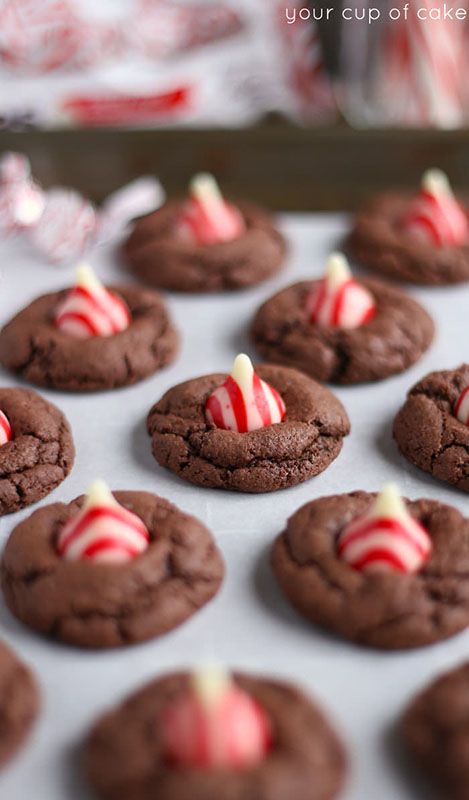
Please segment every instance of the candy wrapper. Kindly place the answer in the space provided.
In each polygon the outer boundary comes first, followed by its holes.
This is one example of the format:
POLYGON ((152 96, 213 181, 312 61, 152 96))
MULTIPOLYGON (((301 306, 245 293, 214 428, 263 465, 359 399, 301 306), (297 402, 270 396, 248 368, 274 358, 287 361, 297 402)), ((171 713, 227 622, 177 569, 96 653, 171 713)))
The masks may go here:
POLYGON ((21 235, 27 237, 35 251, 44 259, 53 264, 63 264, 75 262, 95 247, 119 237, 132 219, 150 212, 159 207, 164 200, 164 192, 158 180, 150 176, 137 179, 108 197, 99 209, 87 199, 74 190, 66 187, 54 187, 48 190, 42 189, 33 179, 27 157, 17 153, 7 153, 0 160, 0 236, 21 235))
POLYGON ((0 0, 0 126, 36 125, 41 127, 118 125, 247 125, 271 111, 281 112, 299 121, 328 120, 335 112, 331 89, 323 68, 319 38, 313 24, 297 17, 295 24, 288 24, 284 5, 277 0, 159 0, 103 0, 98 4, 85 0, 0 0))

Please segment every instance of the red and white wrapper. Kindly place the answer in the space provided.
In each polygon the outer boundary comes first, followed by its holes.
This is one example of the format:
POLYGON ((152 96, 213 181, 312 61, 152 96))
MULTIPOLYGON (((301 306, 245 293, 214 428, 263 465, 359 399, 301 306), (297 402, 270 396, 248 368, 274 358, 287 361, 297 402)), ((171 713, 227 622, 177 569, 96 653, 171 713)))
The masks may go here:
MULTIPOLYGON (((418 3, 410 3, 408 18, 390 22, 382 46, 379 50, 382 59, 380 68, 376 69, 375 92, 389 121, 411 125, 432 126, 451 129, 463 125, 467 111, 467 73, 468 61, 467 38, 467 25, 456 19, 430 19, 430 13, 444 5, 438 0, 424 0, 418 3)), ((468 11, 469 5, 466 0, 459 4, 468 11)))
POLYGON ((12 433, 10 423, 6 415, 0 409, 0 446, 4 445, 12 439, 12 433))
POLYGON ((285 405, 282 398, 275 388, 260 379, 256 373, 248 356, 240 353, 235 360, 232 372, 225 382, 208 397, 205 408, 206 418, 218 428, 245 433, 282 422, 286 413, 285 405))
POLYGON ((452 190, 446 175, 438 170, 431 170, 424 175, 420 195, 413 203, 403 222, 403 226, 412 236, 437 247, 457 247, 466 244, 469 239, 469 219, 466 211, 456 198, 452 190))
POLYGON ((458 420, 465 424, 465 425, 469 426, 469 385, 463 389, 455 405, 454 410, 454 414, 458 420))
POLYGON ((75 338, 82 339, 98 336, 107 337, 118 333, 128 328, 131 321, 130 311, 123 300, 106 289, 96 277, 90 267, 83 265, 78 269, 76 284, 69 292, 64 300, 56 311, 55 322, 56 327, 64 333, 75 338))
POLYGON ((129 25, 128 42, 131 48, 144 54, 148 59, 156 60, 180 53, 186 53, 190 48, 200 47, 236 34, 244 27, 241 16, 225 2, 198 2, 189 4, 175 0, 138 0, 136 12, 129 25))
POLYGON ((67 263, 75 260, 88 251, 97 233, 98 223, 98 216, 94 205, 73 189, 61 188, 54 188, 44 194, 44 211, 30 231, 30 239, 33 246, 43 258, 53 264, 67 263))
POLYGON ((326 275, 308 295, 306 301, 311 323, 319 326, 347 329, 356 328, 368 322, 376 315, 376 304, 371 293, 357 282, 352 276, 346 260, 341 254, 333 254, 328 261, 326 275))
POLYGON ((51 72, 64 67, 75 68, 89 67, 117 54, 120 37, 117 29, 110 21, 104 24, 96 20, 92 22, 85 20, 78 12, 77 3, 68 0, 6 0, 0 8, 0 59, 12 70, 24 73, 38 74, 51 72))
POLYGON ((64 525, 58 537, 58 552, 64 559, 69 561, 88 560, 98 563, 116 564, 131 560, 146 550, 150 540, 149 532, 140 518, 119 504, 102 481, 96 481, 89 490, 85 503, 81 511, 64 525))
POLYGON ((199 174, 192 180, 190 187, 190 196, 185 205, 178 223, 178 229, 181 235, 201 246, 205 246, 228 241, 238 238, 245 231, 245 225, 242 215, 236 208, 225 201, 213 176, 206 174, 199 174))
POLYGON ((43 212, 45 202, 43 192, 32 178, 29 163, 26 157, 17 153, 6 153, 0 160, 0 234, 16 233, 36 224, 43 212))
POLYGON ((132 219, 151 212, 160 206, 164 198, 163 190, 157 179, 149 176, 137 179, 108 197, 99 210, 90 201, 72 189, 60 187, 44 190, 31 178, 30 165, 25 156, 17 153, 8 153, 0 159, 0 234, 6 235, 17 232, 25 231, 33 247, 44 259, 53 264, 76 262, 93 248, 120 236, 132 219))
POLYGON ((429 558, 432 548, 432 542, 425 528, 409 514, 396 486, 389 484, 381 492, 370 512, 353 520, 342 530, 338 542, 338 556, 357 571, 414 573, 418 571, 429 558))
MULTIPOLYGON (((43 127, 82 126, 221 125, 237 127, 252 124, 270 112, 278 112, 303 123, 329 121, 336 112, 331 85, 323 67, 319 38, 315 25, 298 17, 294 25, 289 24, 280 0, 169 0, 126 0, 125 5, 116 2, 96 3, 84 0, 6 0, 4 16, 0 2, 0 118, 8 125, 34 124, 43 127), (11 11, 17 5, 18 15, 11 11)), ((293 0, 287 6, 300 8, 300 0, 293 0)))
POLYGON ((266 713, 258 703, 221 671, 206 671, 195 674, 188 690, 171 702, 163 711, 161 722, 161 733, 166 760, 169 764, 188 769, 241 769, 259 764, 269 751, 271 743, 270 725, 266 713))

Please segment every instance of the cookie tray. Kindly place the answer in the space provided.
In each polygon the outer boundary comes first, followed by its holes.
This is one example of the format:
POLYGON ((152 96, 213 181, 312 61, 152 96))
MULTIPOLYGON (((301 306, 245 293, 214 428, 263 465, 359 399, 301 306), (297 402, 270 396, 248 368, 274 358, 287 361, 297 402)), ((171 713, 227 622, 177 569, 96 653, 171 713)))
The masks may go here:
MULTIPOLYGON (((340 215, 284 215, 281 224, 292 245, 287 269, 277 279, 245 293, 215 297, 170 296, 170 307, 183 337, 181 355, 174 365, 141 384, 122 390, 85 396, 46 391, 42 393, 65 411, 73 429, 78 456, 71 475, 44 503, 71 499, 82 492, 94 477, 102 477, 115 489, 142 489, 160 493, 199 518, 213 530, 227 563, 227 578, 219 596, 183 626, 159 640, 113 652, 86 652, 45 641, 15 621, 0 600, 0 633, 37 672, 42 692, 42 712, 29 743, 0 777, 0 797, 9 800, 88 800, 91 796, 79 773, 80 744, 91 723, 101 712, 148 679, 167 670, 198 663, 221 661, 231 666, 278 675, 292 680, 317 695, 343 737, 351 757, 351 772, 342 800, 428 800, 428 789, 416 784, 401 761, 394 731, 397 719, 415 691, 438 673, 461 662, 469 651, 469 631, 434 647, 403 653, 379 653, 352 646, 306 624, 283 600, 268 565, 270 544, 288 516, 306 501, 322 495, 359 489, 376 490, 387 480, 396 480, 407 497, 429 496, 468 511, 466 495, 434 481, 401 459, 391 438, 391 422, 408 388, 429 370, 456 366, 467 358, 466 334, 469 287, 409 290, 429 309, 439 327, 434 346, 409 372, 379 384, 337 390, 349 414, 353 430, 336 462, 323 474, 296 488, 268 495, 250 496, 198 489, 158 467, 151 456, 144 420, 152 403, 172 384, 207 372, 228 370, 237 351, 253 352, 245 332, 259 302, 287 283, 321 274, 327 254, 337 246, 348 222, 340 215)), ((0 246, 1 291, 0 324, 40 293, 71 284, 74 268, 56 268, 38 262, 25 244, 13 240, 0 246)), ((110 282, 131 281, 105 247, 94 254, 93 263, 102 278, 110 282)), ((3 544, 15 524, 32 512, 27 510, 0 520, 0 536, 3 544)), ((16 380, 2 371, 1 385, 16 385, 16 380)))

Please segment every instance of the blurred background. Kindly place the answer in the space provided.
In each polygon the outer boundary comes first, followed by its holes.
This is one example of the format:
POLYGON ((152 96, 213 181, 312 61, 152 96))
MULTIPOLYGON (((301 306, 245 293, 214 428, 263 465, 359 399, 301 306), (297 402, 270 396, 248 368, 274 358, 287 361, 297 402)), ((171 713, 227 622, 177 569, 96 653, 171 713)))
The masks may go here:
POLYGON ((446 170, 457 187, 466 185, 469 165, 469 96, 467 75, 469 0, 458 0, 459 16, 444 20, 445 3, 434 0, 413 0, 409 3, 366 2, 311 2, 290 0, 11 0, 0 0, 0 151, 15 149, 29 154, 36 176, 47 186, 60 183, 73 186, 96 201, 136 176, 157 173, 170 193, 183 193, 190 175, 201 169, 215 173, 228 193, 248 196, 275 209, 346 209, 355 207, 369 192, 384 186, 414 186, 425 168, 435 164, 446 170), (389 19, 393 7, 402 10, 400 19, 389 19))

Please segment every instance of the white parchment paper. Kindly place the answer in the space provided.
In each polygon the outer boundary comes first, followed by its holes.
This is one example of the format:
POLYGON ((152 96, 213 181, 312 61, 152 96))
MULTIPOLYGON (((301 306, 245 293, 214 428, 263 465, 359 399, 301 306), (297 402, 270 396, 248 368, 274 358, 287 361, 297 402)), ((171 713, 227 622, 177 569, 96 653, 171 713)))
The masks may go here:
MULTIPOLYGON (((42 689, 42 712, 29 743, 0 777, 0 797, 5 800, 89 800, 90 794, 79 774, 79 748, 85 733, 96 717, 152 676, 197 662, 220 660, 231 666, 277 675, 297 682, 321 700, 345 741, 351 757, 351 772, 343 800, 428 800, 428 789, 415 782, 400 761, 393 730, 399 715, 416 690, 443 670, 459 663, 469 654, 469 631, 437 646, 398 654, 367 651, 336 639, 304 622, 284 601, 269 570, 268 547, 288 517, 303 503, 321 495, 359 489, 376 490, 387 480, 395 480, 410 498, 426 496, 448 502, 468 512, 467 496, 431 479, 400 458, 391 437, 391 422, 408 388, 429 370, 454 367, 469 357, 467 330, 469 287, 408 290, 426 305, 438 324, 436 343, 420 362, 406 373, 379 384, 337 390, 351 418, 353 431, 339 457, 324 474, 298 487, 278 493, 255 496, 205 490, 186 484, 154 463, 145 429, 145 417, 151 405, 172 384, 204 373, 229 370, 234 354, 243 349, 255 356, 246 336, 247 325, 259 303, 288 282, 322 274, 326 257, 346 229, 346 218, 328 215, 288 215, 281 222, 292 243, 288 267, 279 278, 249 292, 215 297, 169 297, 170 308, 183 335, 182 351, 176 364, 137 386, 122 390, 82 396, 47 391, 42 393, 65 412, 73 429, 78 454, 72 474, 44 503, 69 500, 81 493, 96 476, 106 479, 113 489, 143 489, 157 492, 197 516, 212 529, 227 563, 227 577, 219 597, 184 625, 163 638, 131 648, 101 653, 85 652, 46 641, 15 621, 0 600, 0 634, 35 668, 42 689)), ((40 264, 25 244, 14 241, 0 245, 0 320, 1 324, 38 294, 71 284, 74 270, 40 264)), ((110 252, 102 248, 92 262, 105 281, 131 281, 110 252)), ((0 520, 0 537, 3 544, 16 523, 32 512, 28 510, 0 520)), ((16 385, 16 379, 1 371, 2 385, 16 385)))

